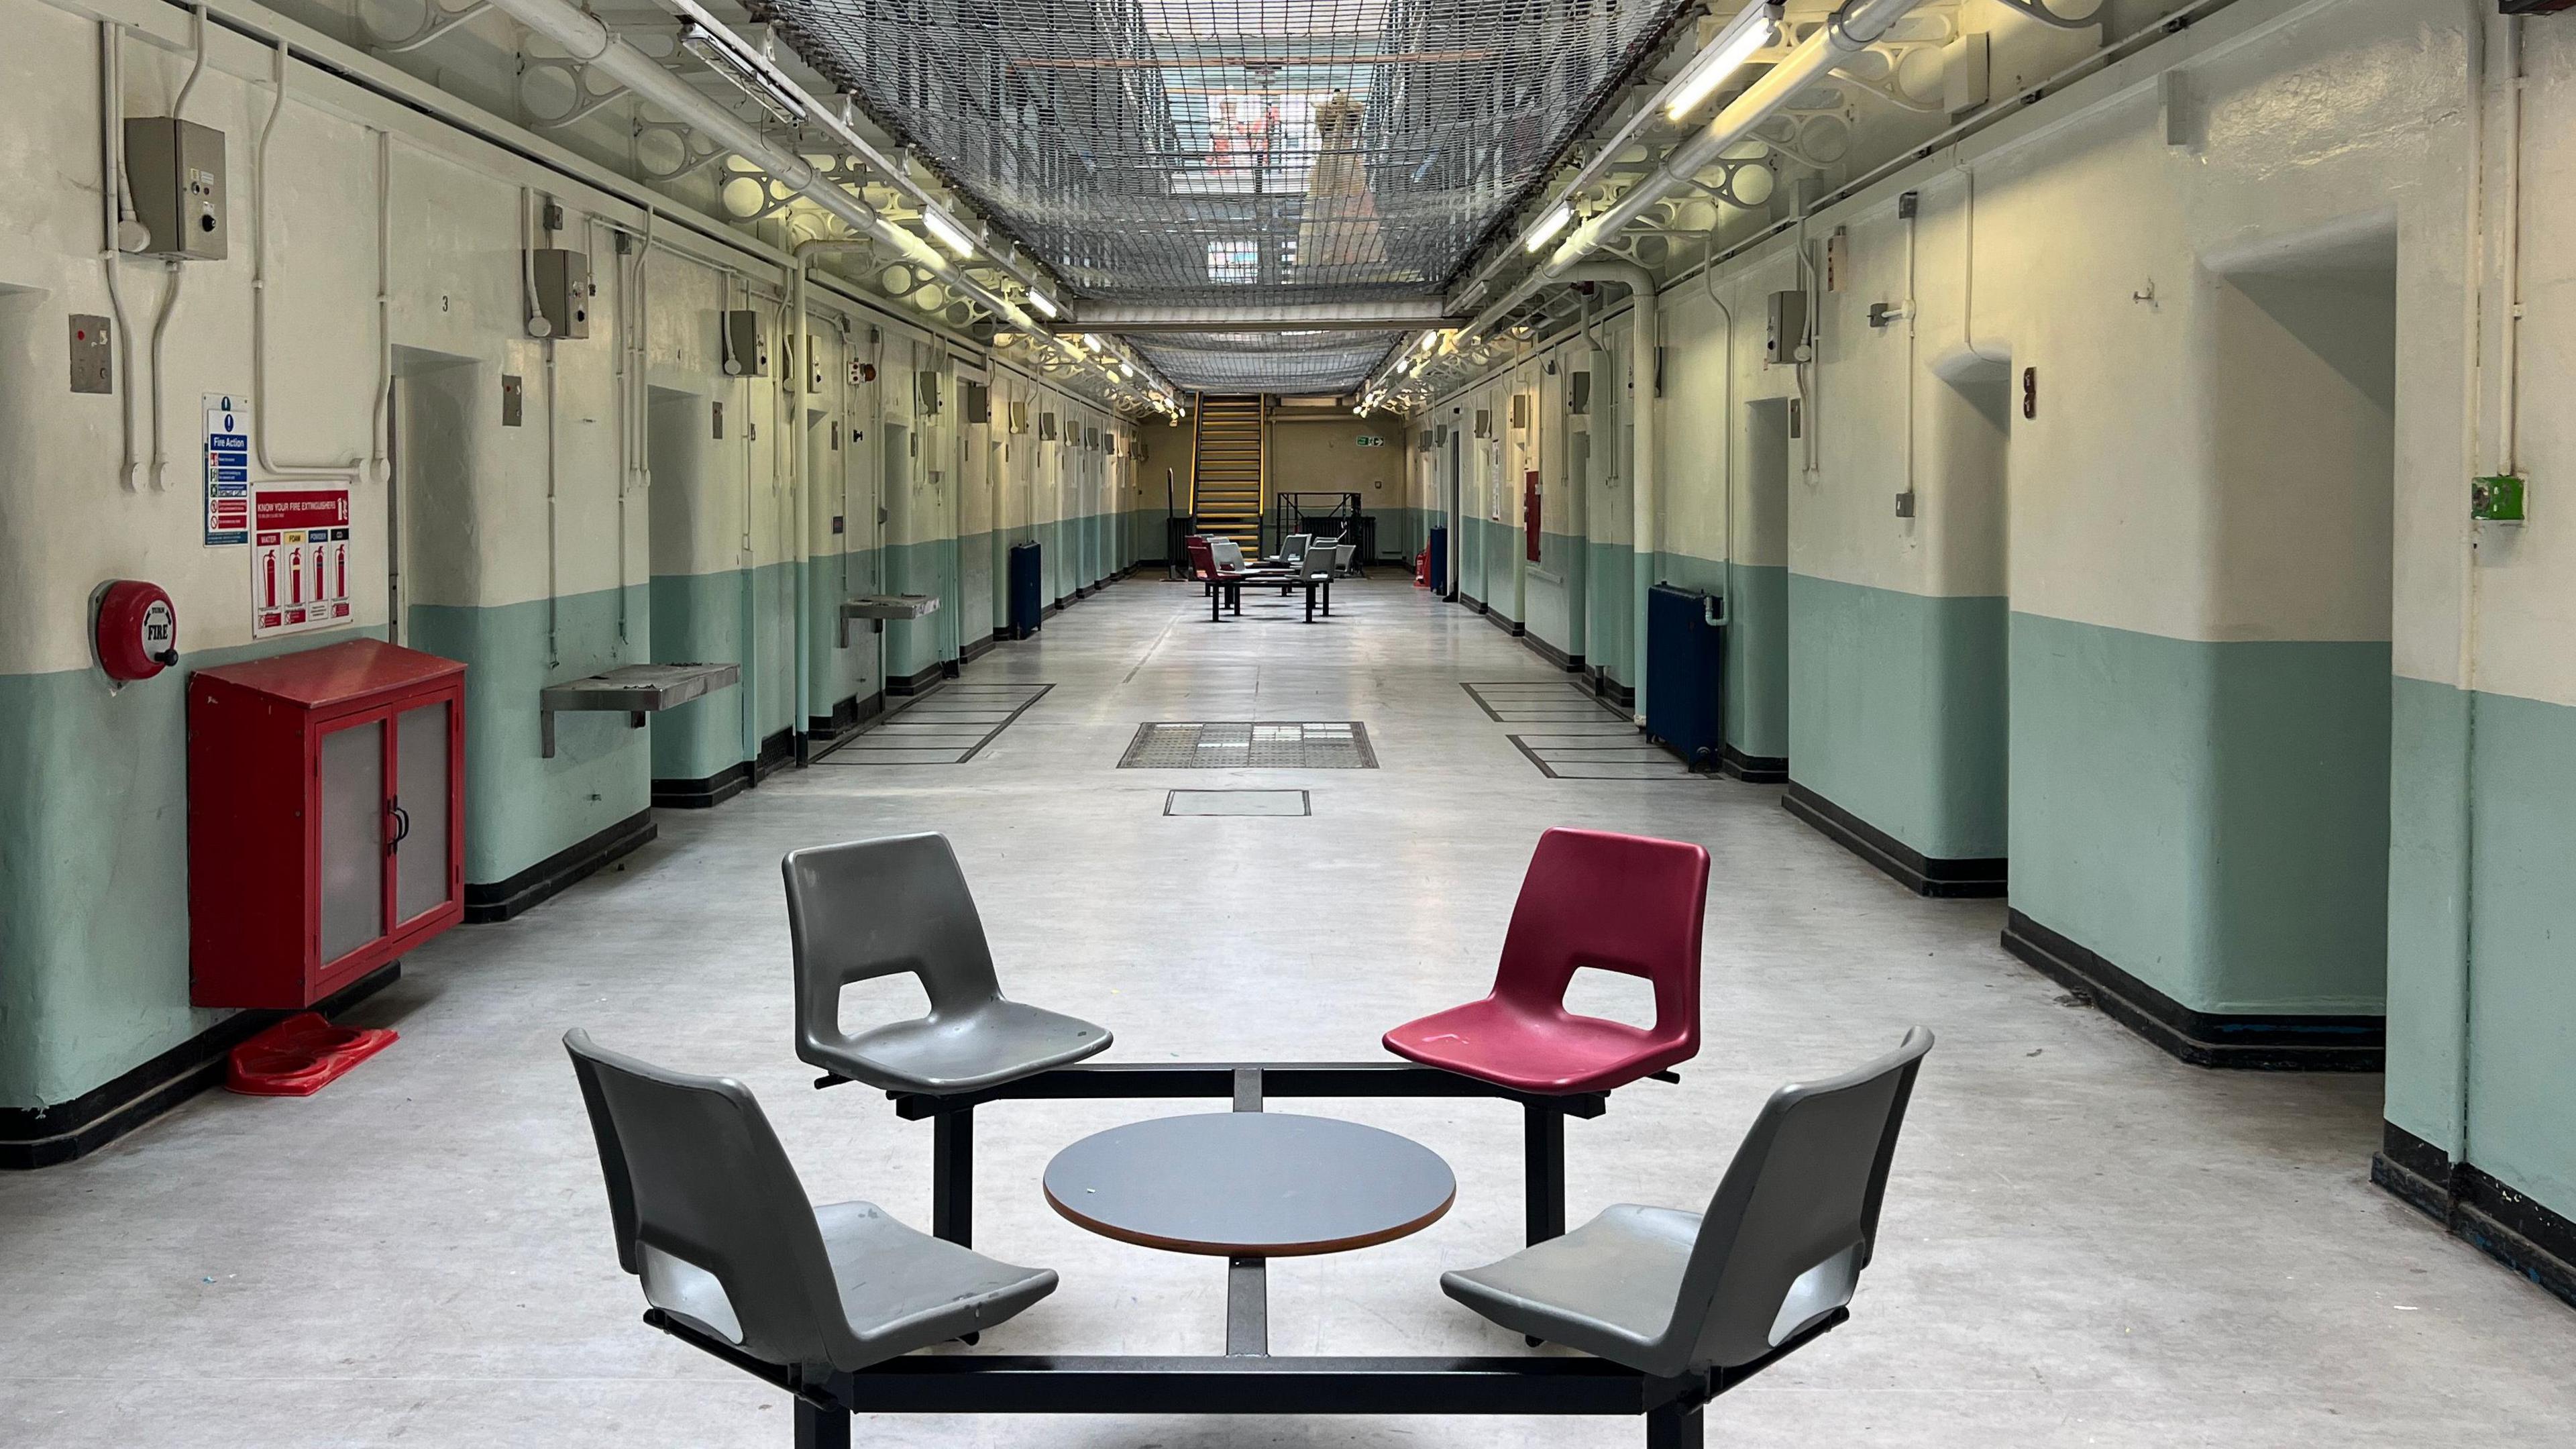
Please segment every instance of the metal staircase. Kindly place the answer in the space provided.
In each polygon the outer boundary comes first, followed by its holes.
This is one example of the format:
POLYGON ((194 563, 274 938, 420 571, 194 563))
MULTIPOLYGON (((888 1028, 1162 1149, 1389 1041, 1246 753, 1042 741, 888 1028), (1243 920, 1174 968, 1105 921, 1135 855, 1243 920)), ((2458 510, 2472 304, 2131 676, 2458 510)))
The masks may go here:
POLYGON ((1193 482, 1193 509, 1200 532, 1233 539, 1249 554, 1259 554, 1266 465, 1266 429, 1262 396, 1221 396, 1202 394, 1196 398, 1193 482))

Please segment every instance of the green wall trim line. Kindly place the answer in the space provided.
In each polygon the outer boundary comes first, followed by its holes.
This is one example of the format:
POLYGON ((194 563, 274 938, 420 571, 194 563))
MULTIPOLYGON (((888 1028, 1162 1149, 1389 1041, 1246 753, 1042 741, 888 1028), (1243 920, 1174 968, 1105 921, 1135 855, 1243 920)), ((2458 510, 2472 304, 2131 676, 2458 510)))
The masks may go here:
POLYGON ((370 628, 290 636, 231 648, 190 650, 179 666, 115 691, 96 668, 0 676, 0 738, 14 745, 8 769, 0 772, 0 1108, 39 1108, 72 1101, 207 1030, 228 1013, 190 1006, 187 881, 186 679, 195 670, 383 635, 370 628))
POLYGON ((2007 604, 1999 597, 1932 598, 1789 573, 1786 578, 1786 754, 1796 781, 1926 859, 1985 860, 2007 856, 2006 747, 2007 604))
POLYGON ((2217 1017, 2383 1017, 2386 1011, 2391 723, 2390 651, 2386 642, 2192 642, 2015 612, 2010 617, 2013 904, 2189 1010, 2217 1017))
POLYGON ((549 665, 546 600, 490 607, 415 605, 407 613, 406 643, 466 663, 465 880, 470 884, 499 883, 648 807, 653 742, 667 714, 645 729, 634 729, 624 715, 594 712, 558 716, 556 754, 542 757, 537 698, 546 685, 653 658, 650 627, 660 580, 627 589, 628 639, 618 638, 619 590, 561 596, 555 603, 557 659, 549 665))
POLYGON ((2576 1115, 2568 1106, 2569 1045, 2576 1037, 2576 768, 2576 707, 2399 677, 2393 691, 2395 778, 2388 913, 2390 1034, 2386 1117, 2389 1122, 2552 1211, 2576 1217, 2576 1115))

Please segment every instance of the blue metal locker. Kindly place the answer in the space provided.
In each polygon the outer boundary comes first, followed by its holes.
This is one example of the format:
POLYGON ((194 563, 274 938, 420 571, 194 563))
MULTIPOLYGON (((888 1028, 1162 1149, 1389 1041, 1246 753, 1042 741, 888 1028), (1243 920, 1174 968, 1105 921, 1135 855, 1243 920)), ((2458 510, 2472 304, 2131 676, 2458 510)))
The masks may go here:
POLYGON ((1008 552, 1009 628, 1014 639, 1030 638, 1041 627, 1043 612, 1041 546, 1034 540, 1015 544, 1008 552))

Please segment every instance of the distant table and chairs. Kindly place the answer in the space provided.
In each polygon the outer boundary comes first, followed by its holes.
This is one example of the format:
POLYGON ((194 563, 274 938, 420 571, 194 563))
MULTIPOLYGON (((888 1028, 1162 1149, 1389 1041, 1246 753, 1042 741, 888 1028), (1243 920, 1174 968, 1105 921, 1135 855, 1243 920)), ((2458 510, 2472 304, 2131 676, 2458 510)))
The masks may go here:
POLYGON ((1488 996, 1391 1029, 1383 1043, 1402 1060, 1334 1063, 1101 1063, 1107 1028, 1005 998, 964 871, 944 836, 919 834, 797 850, 782 861, 793 958, 794 1049, 831 1086, 854 1081, 885 1090, 900 1118, 933 1122, 931 1232, 922 1234, 867 1201, 814 1206, 757 1101, 736 1079, 682 1073, 600 1047, 577 1028, 564 1037, 596 1137, 620 1267, 641 1280, 648 1324, 790 1393, 798 1449, 847 1449, 858 1413, 1643 1415, 1649 1449, 1699 1449, 1706 1404, 1848 1320, 1859 1276, 1871 1259, 1895 1147, 1929 1031, 1854 1069, 1777 1088, 1755 1118, 1703 1211, 1617 1204, 1570 1233, 1563 1226, 1565 1118, 1601 1116, 1613 1091, 1670 1072, 1699 1049, 1700 951, 1709 856, 1695 844, 1560 828, 1538 842, 1488 996), (1449 1212, 1460 1191, 1454 1171, 1431 1149, 1384 1129, 1268 1107, 1290 1097, 1488 1098, 1525 1112, 1527 1245, 1491 1263, 1441 1274, 1440 1291, 1496 1325, 1578 1354, 1275 1357, 1268 1350, 1266 1265, 1271 1258, 1357 1251, 1422 1230, 1449 1212), (972 1248, 973 1114, 1007 1100, 1224 1099, 1228 1110, 1139 1120, 1064 1145, 1033 1185, 1068 1222, 1133 1246, 1227 1259, 1225 1353, 1192 1355, 916 1354, 1002 1325, 1055 1291, 1058 1274, 990 1257, 972 1248), (1567 1011, 1567 984, 1582 967, 1642 976, 1656 991, 1656 1023, 1639 1028, 1567 1011), (908 974, 925 990, 929 1014, 852 1031, 842 1026, 841 993, 855 983, 908 974))
POLYGON ((1352 544, 1318 544, 1308 535, 1294 535, 1284 541, 1280 555, 1248 561, 1236 541, 1219 536, 1194 535, 1186 541, 1192 579, 1201 584, 1210 602, 1211 622, 1222 622, 1227 612, 1241 616, 1243 588, 1276 586, 1283 597, 1303 589, 1306 624, 1331 614, 1331 584, 1356 549, 1352 544))

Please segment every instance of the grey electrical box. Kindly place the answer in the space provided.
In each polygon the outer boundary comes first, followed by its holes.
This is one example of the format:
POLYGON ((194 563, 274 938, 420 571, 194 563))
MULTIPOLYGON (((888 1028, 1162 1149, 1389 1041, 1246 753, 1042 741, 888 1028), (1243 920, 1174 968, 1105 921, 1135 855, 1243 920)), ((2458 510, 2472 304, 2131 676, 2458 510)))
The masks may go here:
POLYGON ((1051 441, 1056 439, 1058 430, 1057 415, 1051 412, 1042 412, 1039 416, 1038 439, 1051 441))
POLYGON ((212 128, 168 117, 127 118, 124 133, 127 175, 138 220, 150 234, 146 252, 174 258, 213 260, 226 258, 229 233, 224 134, 212 128))
POLYGON ((501 424, 505 427, 519 427, 523 425, 524 413, 524 391, 522 376, 505 374, 501 379, 501 424))
POLYGON ((1492 437, 1492 413, 1490 409, 1478 409, 1475 414, 1473 437, 1480 439, 1488 439, 1492 437))
POLYGON ((69 321, 70 388, 73 393, 113 393, 113 376, 110 346, 110 319, 103 315, 71 314, 69 321))
POLYGON ((990 422, 989 386, 969 379, 962 384, 962 402, 963 422, 972 425, 984 425, 990 422))
POLYGON ((1526 430, 1529 425, 1529 394, 1516 392, 1510 396, 1509 419, 1509 426, 1515 430, 1526 430))
POLYGON ((1568 410, 1571 415, 1579 417, 1588 416, 1591 411, 1594 373, 1588 370, 1571 373, 1568 380, 1568 410))
POLYGON ((548 325, 548 336, 559 339, 577 339, 589 336, 589 305, 593 297, 587 253, 558 248, 541 248, 532 252, 536 308, 548 325))
POLYGON ((941 374, 934 370, 921 370, 916 373, 917 396, 920 412, 926 415, 936 415, 942 411, 941 374))
POLYGON ((722 364, 725 375, 763 377, 769 375, 768 341, 758 312, 750 309, 727 310, 722 315, 722 364))
POLYGON ((1765 357, 1768 364, 1787 364, 1805 361, 1807 326, 1807 294, 1792 290, 1771 293, 1768 300, 1768 322, 1765 357))

